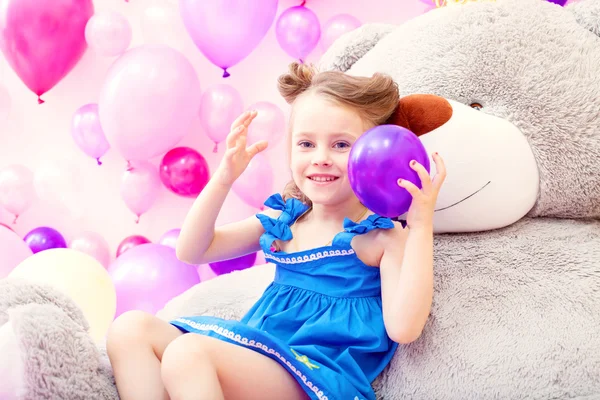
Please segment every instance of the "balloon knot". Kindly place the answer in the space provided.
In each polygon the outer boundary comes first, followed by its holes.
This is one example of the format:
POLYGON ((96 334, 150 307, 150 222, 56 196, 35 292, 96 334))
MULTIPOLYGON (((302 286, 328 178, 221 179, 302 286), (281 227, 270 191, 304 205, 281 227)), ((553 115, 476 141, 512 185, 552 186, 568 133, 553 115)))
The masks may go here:
POLYGON ((131 161, 127 161, 126 167, 126 171, 128 171, 128 172, 133 170, 134 169, 132 164, 131 161))
POLYGON ((227 70, 226 68, 224 69, 223 78, 226 78, 230 76, 230 74, 227 70))
POLYGON ((16 224, 19 217, 19 216, 17 213, 14 217, 14 218, 12 223, 15 224, 16 224))
POLYGON ((98 166, 102 165, 102 162, 99 157, 97 159, 96 157, 97 164, 98 166))
POLYGON ((215 142, 215 145, 213 149, 213 153, 217 153, 218 149, 218 143, 215 142))
POLYGON ((137 217, 135 221, 136 224, 139 224, 141 215, 139 214, 137 214, 136 217, 137 217))
POLYGON ((300 7, 304 7, 306 3, 306 0, 303 0, 301 4, 300 3, 300 7))
POLYGON ((40 96, 38 96, 38 104, 42 104, 46 102, 43 100, 43 98, 42 100, 40 96))
POLYGON ((302 64, 304 64, 304 61, 301 59, 299 59, 299 62, 302 64))

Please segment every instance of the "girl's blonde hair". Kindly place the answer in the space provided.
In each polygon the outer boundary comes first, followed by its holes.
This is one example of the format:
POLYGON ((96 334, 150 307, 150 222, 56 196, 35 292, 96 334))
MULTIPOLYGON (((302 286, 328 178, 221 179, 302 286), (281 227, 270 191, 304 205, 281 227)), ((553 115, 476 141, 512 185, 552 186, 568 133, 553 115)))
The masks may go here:
MULTIPOLYGON (((371 77, 361 77, 353 76, 337 71, 329 71, 319 72, 311 65, 295 62, 290 64, 288 72, 280 76, 278 80, 278 90, 287 103, 293 105, 297 98, 306 93, 322 95, 338 104, 355 110, 364 121, 374 126, 386 123, 390 118, 398 106, 399 100, 399 92, 397 84, 390 76, 380 73, 376 73, 371 77)), ((285 186, 283 193, 283 199, 295 198, 310 206, 312 202, 302 193, 293 180, 285 186)), ((289 146, 291 152, 291 142, 289 146)), ((291 126, 289 134, 291 135, 291 126)))

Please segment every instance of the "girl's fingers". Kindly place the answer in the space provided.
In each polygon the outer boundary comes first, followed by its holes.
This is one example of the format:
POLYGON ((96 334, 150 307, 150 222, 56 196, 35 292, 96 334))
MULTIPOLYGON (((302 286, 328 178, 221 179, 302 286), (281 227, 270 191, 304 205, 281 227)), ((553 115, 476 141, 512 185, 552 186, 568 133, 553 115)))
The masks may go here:
POLYGON ((230 131, 234 131, 237 127, 243 125, 250 116, 250 111, 246 111, 239 116, 234 121, 231 126, 230 131))
POLYGON ((262 140, 252 145, 247 149, 248 155, 252 158, 257 154, 265 150, 268 146, 268 142, 264 140, 262 140))
POLYGON ((422 164, 421 164, 414 160, 413 159, 410 163, 411 168, 416 171, 420 179, 422 188, 425 193, 429 193, 431 189, 431 178, 429 174, 422 164))
POLYGON ((234 148, 236 147, 240 134, 245 130, 245 126, 241 125, 236 128, 232 131, 230 133, 227 137, 226 140, 226 145, 227 149, 234 148))
POLYGON ((410 181, 402 179, 398 179, 397 184, 399 185, 398 186, 402 187, 408 191, 411 195, 414 198, 420 195, 421 193, 420 189, 410 181))
POLYGON ((433 157, 436 167, 436 175, 433 180, 433 187, 438 191, 440 190, 443 183, 445 179, 447 174, 445 164, 442 158, 438 153, 433 153, 433 157))

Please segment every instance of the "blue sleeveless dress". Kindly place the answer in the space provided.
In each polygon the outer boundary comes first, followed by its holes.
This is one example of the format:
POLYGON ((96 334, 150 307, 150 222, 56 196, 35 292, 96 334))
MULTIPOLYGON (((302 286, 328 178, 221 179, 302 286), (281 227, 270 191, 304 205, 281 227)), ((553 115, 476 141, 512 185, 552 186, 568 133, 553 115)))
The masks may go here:
POLYGON ((183 331, 206 335, 254 350, 279 362, 298 382, 311 399, 328 400, 376 400, 371 384, 391 360, 398 345, 388 337, 383 323, 380 275, 379 268, 367 266, 359 260, 351 246, 352 237, 377 229, 390 229, 395 226, 389 218, 373 215, 358 224, 346 218, 343 231, 335 236, 332 245, 295 253, 273 252, 271 247, 275 239, 286 241, 292 240, 290 225, 309 208, 305 204, 295 199, 284 201, 278 193, 264 202, 267 207, 283 211, 276 220, 262 214, 256 214, 266 231, 259 240, 266 259, 277 265, 274 280, 267 288, 262 296, 239 322, 208 316, 194 316, 178 318, 170 323, 183 331))

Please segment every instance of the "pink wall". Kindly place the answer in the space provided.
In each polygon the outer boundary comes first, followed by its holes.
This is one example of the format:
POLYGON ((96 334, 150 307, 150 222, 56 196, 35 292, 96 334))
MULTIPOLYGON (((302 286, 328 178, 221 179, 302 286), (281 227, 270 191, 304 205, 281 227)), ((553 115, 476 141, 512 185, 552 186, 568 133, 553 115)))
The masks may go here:
MULTIPOLYGON (((89 50, 78 65, 62 82, 44 96, 46 104, 38 105, 35 97, 21 82, 0 56, 0 84, 8 90, 12 99, 12 109, 7 121, 0 121, 0 168, 12 164, 22 164, 34 171, 42 164, 50 162, 61 162, 72 170, 81 186, 79 194, 71 193, 81 207, 80 215, 60 211, 50 204, 37 200, 12 228, 22 236, 37 226, 50 226, 60 231, 67 240, 82 231, 94 231, 99 233, 109 242, 113 256, 120 241, 127 236, 141 233, 154 242, 167 230, 180 226, 193 200, 178 197, 163 187, 156 203, 138 224, 119 196, 120 181, 124 170, 124 162, 116 151, 111 151, 103 158, 104 164, 100 167, 77 148, 70 136, 70 125, 73 112, 84 104, 97 102, 104 75, 114 58, 104 58, 89 50)), ((279 98, 276 88, 276 79, 286 68, 291 59, 279 47, 272 27, 266 37, 255 51, 238 65, 230 69, 231 77, 225 80, 221 78, 221 71, 206 60, 181 29, 166 29, 158 35, 183 50, 196 69, 203 90, 214 83, 227 83, 234 86, 243 97, 245 106, 264 100, 277 104, 287 113, 286 104, 279 98)), ((308 0, 306 5, 316 12, 322 23, 335 14, 348 13, 358 17, 363 23, 374 22, 400 23, 424 12, 429 7, 421 0, 308 0)), ((134 31, 132 46, 144 43, 139 22, 144 6, 152 2, 148 0, 95 0, 96 10, 113 10, 121 13, 129 19, 134 31)), ((224 151, 212 154, 212 144, 195 121, 184 140, 178 146, 192 146, 205 157, 214 171, 224 151)), ((233 192, 228 198, 217 223, 222 224, 251 215, 257 211, 245 205, 233 192)), ((285 152, 285 141, 281 141, 279 145, 268 150, 266 154, 276 172, 275 190, 279 190, 288 179, 284 156, 285 152)), ((298 5, 300 1, 280 0, 278 14, 290 6, 298 5)), ((0 222, 10 223, 13 217, 0 207, 0 222)), ((317 60, 322 51, 319 46, 309 57, 309 61, 317 60)), ((177 0, 161 0, 173 7, 177 7, 177 0)), ((158 167, 160 157, 151 161, 158 167)))

